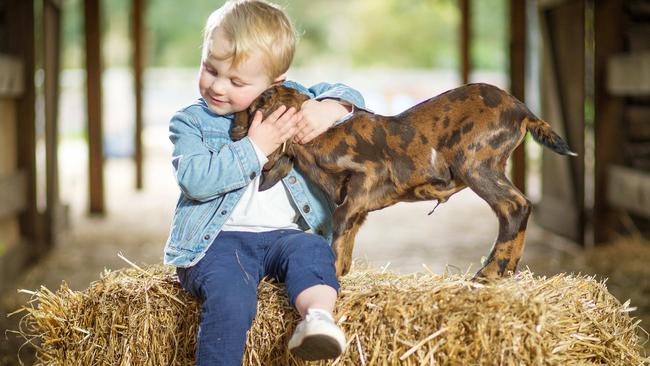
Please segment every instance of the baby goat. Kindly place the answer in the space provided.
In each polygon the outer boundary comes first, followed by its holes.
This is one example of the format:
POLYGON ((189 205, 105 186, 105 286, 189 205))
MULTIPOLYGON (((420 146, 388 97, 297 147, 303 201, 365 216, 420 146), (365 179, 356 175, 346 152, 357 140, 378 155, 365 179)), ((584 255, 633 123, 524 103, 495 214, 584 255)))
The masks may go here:
MULTIPOLYGON (((305 145, 287 143, 287 147, 275 151, 264 166, 260 190, 268 189, 287 174, 294 163, 337 204, 333 217, 333 248, 336 254, 336 271, 339 276, 346 274, 350 268, 355 236, 368 213, 404 201, 437 200, 437 204, 446 202, 452 194, 468 187, 488 203, 499 219, 499 234, 477 277, 496 278, 515 270, 523 252, 525 232, 531 208, 530 202, 508 179, 505 172, 507 159, 529 131, 536 141, 562 155, 576 155, 546 122, 534 116, 523 103, 495 86, 484 84, 470 84, 449 91, 421 103, 396 116, 386 117, 358 109, 347 122, 330 129, 305 145)), ((261 94, 248 109, 237 114, 231 130, 233 141, 246 136, 255 111, 261 109, 266 116, 282 105, 298 109, 308 97, 293 89, 281 86, 274 86, 261 94)))

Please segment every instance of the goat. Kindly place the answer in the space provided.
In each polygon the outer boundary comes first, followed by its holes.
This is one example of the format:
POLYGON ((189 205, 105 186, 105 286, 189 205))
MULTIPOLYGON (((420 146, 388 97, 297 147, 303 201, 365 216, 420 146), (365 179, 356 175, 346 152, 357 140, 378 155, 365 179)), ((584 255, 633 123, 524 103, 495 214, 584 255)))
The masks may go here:
MULTIPOLYGON (((370 211, 378 210, 403 201, 437 200, 436 207, 467 186, 489 204, 499 220, 499 232, 491 250, 475 277, 489 279, 501 277, 508 272, 514 272, 523 252, 526 227, 532 204, 507 178, 505 170, 508 158, 529 130, 535 140, 559 154, 575 156, 565 141, 553 131, 548 123, 538 118, 521 102, 503 90, 489 84, 469 84, 448 91, 414 106, 395 116, 382 116, 358 109, 346 122, 331 128, 305 145, 287 143, 287 147, 273 151, 263 169, 260 190, 268 189, 285 176, 294 164, 337 205, 333 214, 333 249, 336 255, 336 274, 341 276, 349 272, 355 236, 370 211)), ((261 110, 266 116, 282 105, 298 109, 308 97, 293 89, 277 85, 266 90, 245 110, 236 114, 230 133, 234 141, 246 136, 255 111, 261 110)))

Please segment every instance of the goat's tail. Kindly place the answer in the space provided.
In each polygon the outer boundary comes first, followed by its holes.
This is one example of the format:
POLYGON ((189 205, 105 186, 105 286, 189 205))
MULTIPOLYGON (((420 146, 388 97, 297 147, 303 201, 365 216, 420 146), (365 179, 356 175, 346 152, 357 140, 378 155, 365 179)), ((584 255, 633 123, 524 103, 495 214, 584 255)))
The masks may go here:
POLYGON ((549 124, 543 120, 530 116, 525 119, 526 128, 537 142, 549 148, 555 152, 562 155, 576 156, 579 155, 571 150, 568 145, 558 134, 554 132, 549 124))

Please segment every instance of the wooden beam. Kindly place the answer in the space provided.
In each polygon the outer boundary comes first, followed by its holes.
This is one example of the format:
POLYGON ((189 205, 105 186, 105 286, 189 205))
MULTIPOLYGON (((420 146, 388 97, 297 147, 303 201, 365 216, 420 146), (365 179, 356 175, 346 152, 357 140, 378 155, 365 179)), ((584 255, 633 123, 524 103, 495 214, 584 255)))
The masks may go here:
POLYGON ((624 43, 623 27, 624 11, 622 2, 617 0, 599 0, 594 2, 594 22, 595 54, 594 58, 595 90, 595 116, 594 125, 595 145, 594 154, 595 162, 594 183, 594 212, 593 216, 594 240, 597 244, 612 239, 619 228, 619 223, 615 212, 607 201, 608 181, 607 177, 609 166, 615 164, 622 164, 623 157, 620 151, 623 139, 622 130, 620 126, 623 113, 623 98, 611 95, 607 90, 607 67, 610 57, 623 51, 624 43))
POLYGON ((44 244, 48 247, 54 247, 57 235, 54 231, 56 226, 59 201, 58 170, 58 111, 61 35, 61 11, 60 4, 52 0, 44 1, 43 12, 43 60, 44 74, 45 126, 46 174, 46 209, 43 216, 44 238, 44 244))
POLYGON ((10 55, 0 54, 0 97, 18 97, 24 91, 23 78, 24 78, 23 71, 23 65, 19 58, 10 55))
POLYGON ((0 202, 3 202, 0 206, 0 220, 8 219, 18 215, 24 211, 28 206, 26 195, 27 191, 26 182, 27 177, 24 171, 20 171, 11 175, 0 175, 0 202))
POLYGON ((36 206, 36 151, 35 128, 35 97, 36 93, 34 80, 35 60, 35 34, 34 1, 11 0, 7 2, 7 14, 11 14, 6 20, 6 28, 12 36, 7 38, 7 51, 21 60, 23 66, 22 83, 22 92, 17 99, 16 109, 17 123, 16 135, 17 147, 17 168, 23 171, 24 177, 25 200, 26 204, 20 216, 20 232, 24 241, 31 243, 39 243, 42 239, 39 222, 39 218, 36 206))
MULTIPOLYGON (((526 21, 526 0, 510 0, 510 90, 513 96, 525 103, 525 71, 526 59, 525 61, 527 28, 526 21)), ((522 193, 526 194, 526 167, 525 140, 523 140, 521 145, 515 150, 512 156, 512 182, 522 193)))
POLYGON ((102 91, 101 76, 102 72, 101 63, 101 42, 100 11, 100 0, 84 0, 84 14, 86 57, 86 70, 88 134, 89 168, 89 210, 91 214, 105 214, 104 197, 103 170, 102 121, 102 91))
POLYGON ((133 25, 132 32, 133 54, 134 89, 135 101, 135 152, 134 156, 136 169, 136 189, 141 190, 143 187, 143 152, 142 141, 143 119, 143 77, 144 59, 143 55, 144 21, 144 5, 145 0, 132 0, 132 17, 133 25))
POLYGON ((460 47, 461 53, 461 80, 463 84, 469 84, 471 68, 471 5, 470 0, 460 0, 461 20, 461 43, 460 47))
POLYGON ((607 67, 607 90, 614 95, 619 96, 650 96, 650 50, 648 51, 638 51, 631 53, 613 55, 609 60, 607 67))

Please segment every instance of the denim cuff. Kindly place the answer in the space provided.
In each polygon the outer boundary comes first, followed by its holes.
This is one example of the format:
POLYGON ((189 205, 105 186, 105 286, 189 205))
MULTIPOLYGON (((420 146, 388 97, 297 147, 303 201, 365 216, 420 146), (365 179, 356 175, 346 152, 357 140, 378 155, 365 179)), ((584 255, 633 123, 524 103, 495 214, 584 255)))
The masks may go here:
POLYGON ((253 180, 260 174, 262 165, 258 158, 258 156, 254 147, 253 143, 248 136, 247 136, 242 139, 231 144, 229 146, 237 158, 246 184, 250 183, 253 180))

